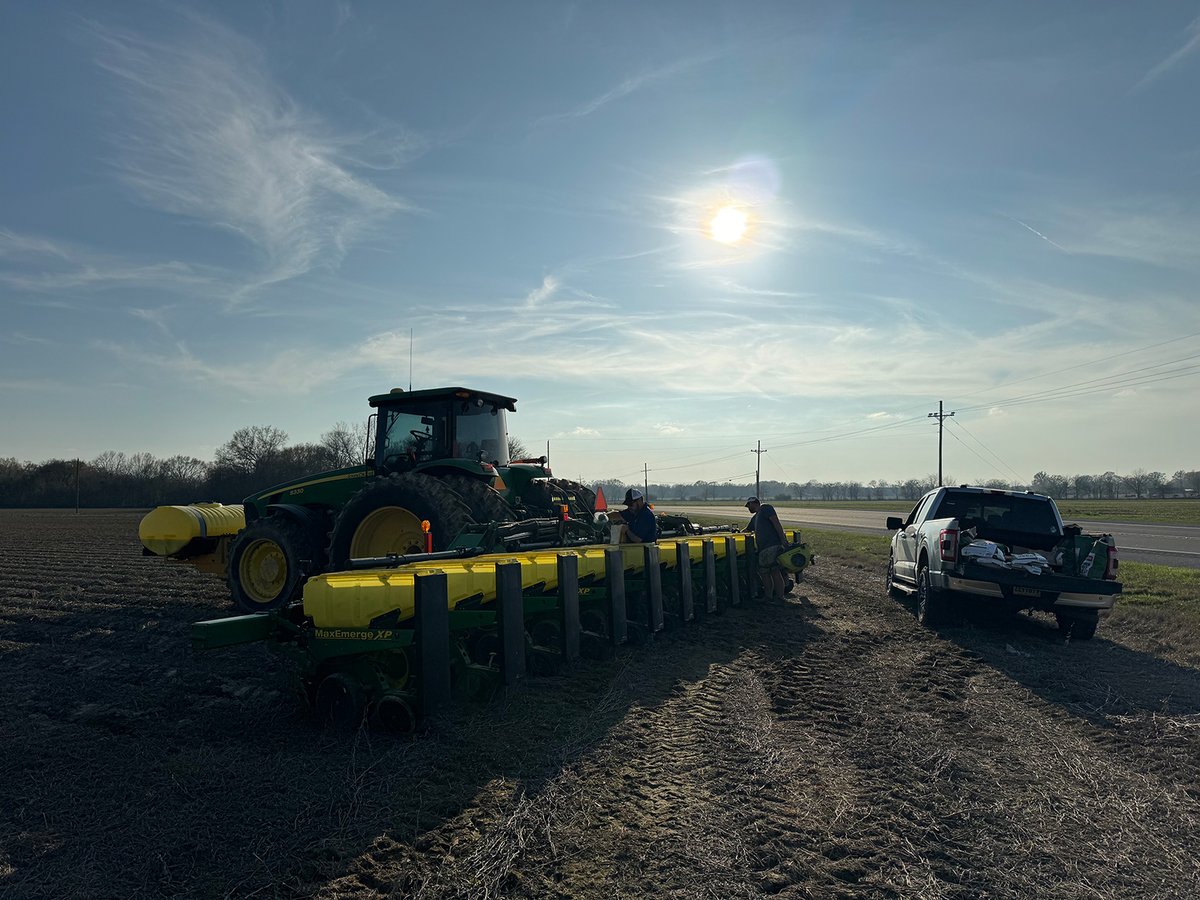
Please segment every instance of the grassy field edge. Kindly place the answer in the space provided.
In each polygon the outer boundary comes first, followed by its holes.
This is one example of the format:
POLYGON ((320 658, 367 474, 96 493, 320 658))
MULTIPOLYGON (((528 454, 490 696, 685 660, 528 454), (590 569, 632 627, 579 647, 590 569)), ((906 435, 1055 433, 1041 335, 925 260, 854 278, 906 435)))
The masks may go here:
MULTIPOLYGON (((1107 624, 1101 627, 1101 637, 1108 630, 1128 632, 1134 643, 1166 656, 1200 659, 1200 570, 1142 563, 1122 562, 1119 568, 1123 591, 1107 624)), ((816 556, 818 571, 822 563, 842 565, 861 570, 878 572, 881 593, 890 547, 890 536, 804 527, 800 534, 816 556)), ((705 517, 693 517, 698 522, 705 521, 705 517)), ((714 518, 705 524, 718 524, 714 518)))

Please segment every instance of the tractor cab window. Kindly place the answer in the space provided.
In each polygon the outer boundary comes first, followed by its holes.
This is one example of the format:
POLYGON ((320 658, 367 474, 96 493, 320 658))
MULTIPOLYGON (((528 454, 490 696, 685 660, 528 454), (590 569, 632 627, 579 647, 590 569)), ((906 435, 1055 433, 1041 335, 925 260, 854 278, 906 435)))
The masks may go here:
POLYGON ((509 462, 505 410, 486 402, 464 401, 455 405, 456 421, 455 446, 453 456, 474 461, 483 461, 506 467, 509 462))
POLYGON ((388 468, 409 466, 432 460, 446 458, 449 454, 449 418, 445 402, 435 401, 421 407, 408 406, 380 411, 382 437, 380 458, 388 468))

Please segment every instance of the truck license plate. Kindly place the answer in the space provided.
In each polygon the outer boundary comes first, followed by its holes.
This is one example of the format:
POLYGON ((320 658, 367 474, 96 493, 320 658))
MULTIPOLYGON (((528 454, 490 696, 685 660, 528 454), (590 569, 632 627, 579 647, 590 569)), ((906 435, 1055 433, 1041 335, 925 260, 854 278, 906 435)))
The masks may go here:
POLYGON ((1014 595, 1032 597, 1041 597, 1041 591, 1033 588, 1018 586, 1014 586, 1013 591, 1014 595))

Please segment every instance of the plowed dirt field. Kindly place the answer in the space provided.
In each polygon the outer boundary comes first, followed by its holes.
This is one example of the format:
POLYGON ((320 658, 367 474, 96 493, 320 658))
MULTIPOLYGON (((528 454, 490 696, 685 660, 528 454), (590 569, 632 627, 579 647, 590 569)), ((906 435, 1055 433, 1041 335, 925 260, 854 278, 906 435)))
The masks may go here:
POLYGON ((137 512, 0 512, 0 897, 68 897, 692 897, 1151 898, 1200 896, 1200 675, 1193 661, 1156 657, 1114 621, 1092 642, 1064 644, 1047 618, 971 624, 932 634, 917 626, 908 607, 887 598, 875 570, 818 564, 786 603, 732 610, 680 636, 582 665, 574 675, 537 679, 507 698, 463 705, 416 739, 325 735, 312 724, 291 688, 286 664, 258 646, 193 656, 187 639, 191 622, 229 613, 225 588, 218 579, 138 555, 137 512))

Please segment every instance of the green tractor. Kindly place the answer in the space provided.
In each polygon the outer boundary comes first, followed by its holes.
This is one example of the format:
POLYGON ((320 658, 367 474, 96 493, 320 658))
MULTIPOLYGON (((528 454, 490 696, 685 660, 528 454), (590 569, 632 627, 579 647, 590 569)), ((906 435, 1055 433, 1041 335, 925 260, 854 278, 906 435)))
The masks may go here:
POLYGON ((577 534, 593 532, 595 494, 583 485, 551 477, 546 458, 510 461, 506 412, 516 410, 514 398, 458 387, 406 392, 400 389, 370 397, 372 441, 369 457, 363 465, 331 471, 276 485, 244 500, 245 524, 228 548, 227 579, 236 605, 247 612, 273 609, 298 599, 303 583, 310 575, 346 567, 351 559, 393 557, 445 550, 463 530, 532 519, 570 522, 577 534))

